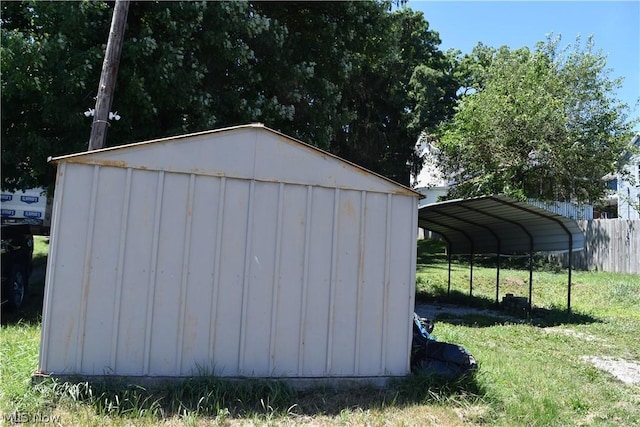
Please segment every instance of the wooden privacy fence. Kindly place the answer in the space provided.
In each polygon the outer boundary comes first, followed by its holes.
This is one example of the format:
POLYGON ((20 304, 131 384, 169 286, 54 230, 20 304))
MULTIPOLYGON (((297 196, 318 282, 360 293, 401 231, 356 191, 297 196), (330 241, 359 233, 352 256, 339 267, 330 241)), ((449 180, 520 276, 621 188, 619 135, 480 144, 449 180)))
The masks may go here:
MULTIPOLYGON (((576 221, 585 234, 585 250, 573 253, 573 268, 583 270, 590 270, 640 274, 640 220, 597 219, 595 220, 580 220, 576 221)), ((550 259, 554 259, 565 267, 568 265, 568 253, 550 255, 550 259)))

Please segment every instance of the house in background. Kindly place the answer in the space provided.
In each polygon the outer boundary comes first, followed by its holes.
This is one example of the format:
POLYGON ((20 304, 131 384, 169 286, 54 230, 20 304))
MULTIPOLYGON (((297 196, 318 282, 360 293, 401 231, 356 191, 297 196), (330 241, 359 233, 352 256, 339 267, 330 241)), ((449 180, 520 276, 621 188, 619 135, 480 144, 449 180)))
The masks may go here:
POLYGON ((421 206, 437 202, 440 197, 446 196, 451 183, 446 180, 438 165, 437 156, 438 150, 432 143, 428 135, 423 132, 419 137, 416 143, 415 148, 417 155, 423 159, 423 166, 418 174, 412 177, 412 187, 425 197, 419 201, 419 206, 421 206))
MULTIPOLYGON (((610 176, 608 180, 608 185, 612 194, 607 198, 602 209, 598 211, 597 216, 601 218, 616 218, 626 220, 636 220, 640 219, 640 154, 630 154, 627 156, 628 162, 625 168, 625 173, 610 176)), ((640 131, 634 135, 630 142, 630 145, 640 150, 640 131)))

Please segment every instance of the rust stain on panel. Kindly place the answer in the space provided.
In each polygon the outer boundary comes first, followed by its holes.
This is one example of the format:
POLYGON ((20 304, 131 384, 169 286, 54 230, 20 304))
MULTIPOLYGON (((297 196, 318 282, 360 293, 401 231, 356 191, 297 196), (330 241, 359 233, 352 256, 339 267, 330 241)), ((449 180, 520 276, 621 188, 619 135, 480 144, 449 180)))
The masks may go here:
MULTIPOLYGON (((112 167, 125 168, 129 167, 126 161, 122 160, 103 159, 89 158, 88 159, 84 158, 71 158, 64 161, 68 163, 85 164, 90 164, 94 165, 112 167)), ((141 169, 139 165, 135 167, 141 169)))
POLYGON ((342 209, 347 216, 349 217, 353 217, 355 213, 355 210, 352 201, 348 199, 347 198, 342 206, 342 209))

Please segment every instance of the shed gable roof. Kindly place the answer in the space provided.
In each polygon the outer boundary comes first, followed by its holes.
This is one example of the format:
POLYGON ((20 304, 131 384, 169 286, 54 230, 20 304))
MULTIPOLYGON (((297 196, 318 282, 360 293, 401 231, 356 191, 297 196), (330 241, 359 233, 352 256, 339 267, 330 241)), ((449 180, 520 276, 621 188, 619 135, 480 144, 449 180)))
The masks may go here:
POLYGON ((48 161, 55 163, 78 163, 117 167, 204 175, 289 183, 399 194, 422 197, 418 192, 334 155, 259 124, 250 124, 142 142, 52 158, 48 161))

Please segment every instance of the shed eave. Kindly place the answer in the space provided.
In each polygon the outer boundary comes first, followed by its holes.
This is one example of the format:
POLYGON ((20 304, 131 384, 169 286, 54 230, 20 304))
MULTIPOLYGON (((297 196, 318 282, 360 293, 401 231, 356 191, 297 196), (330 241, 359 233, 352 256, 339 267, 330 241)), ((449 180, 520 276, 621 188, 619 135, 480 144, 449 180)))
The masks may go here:
POLYGON ((120 145, 111 147, 107 147, 95 150, 76 153, 53 157, 48 157, 48 162, 56 164, 60 162, 67 161, 74 159, 76 163, 92 163, 88 160, 82 160, 85 158, 98 154, 135 148, 151 144, 166 142, 174 142, 179 140, 199 136, 227 132, 239 129, 256 128, 270 129, 259 123, 252 123, 254 124, 241 125, 216 129, 185 134, 161 138, 120 145))
POLYGON ((64 162, 86 164, 96 164, 105 166, 126 167, 126 163, 104 159, 97 159, 96 155, 142 147, 150 144, 175 142, 194 137, 250 129, 263 130, 274 134, 286 141, 303 147, 320 155, 333 158, 357 171, 374 176, 396 186, 399 189, 393 193, 398 194, 416 197, 421 200, 425 196, 411 188, 340 157, 309 144, 258 123, 241 125, 174 136, 133 143, 90 151, 83 152, 48 158, 48 163, 57 164, 64 162))

